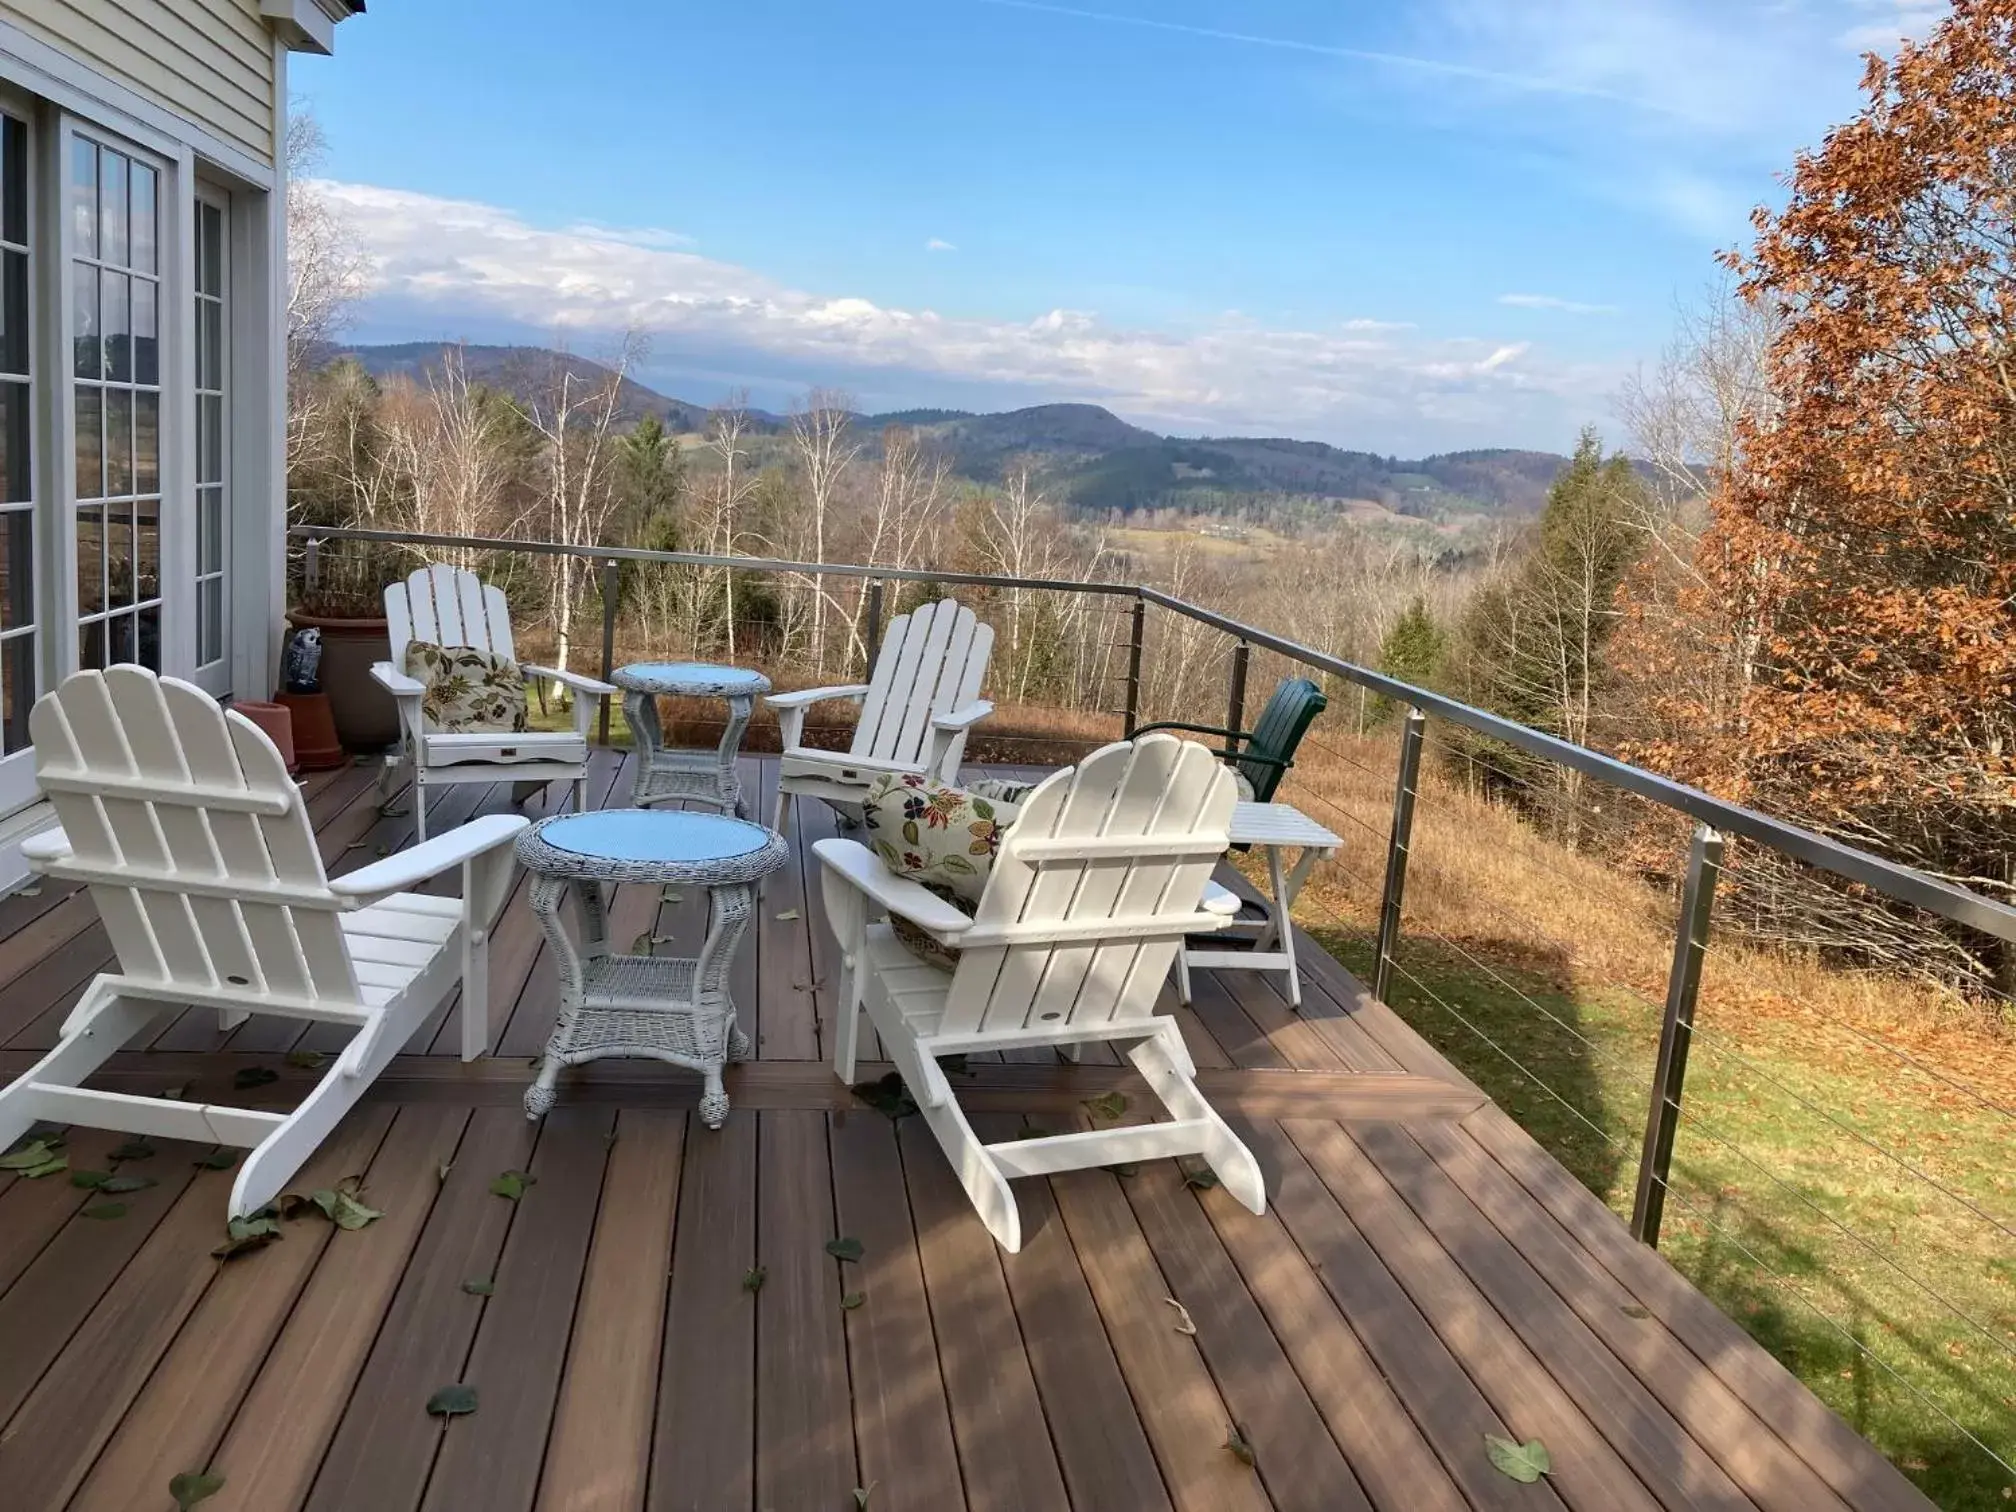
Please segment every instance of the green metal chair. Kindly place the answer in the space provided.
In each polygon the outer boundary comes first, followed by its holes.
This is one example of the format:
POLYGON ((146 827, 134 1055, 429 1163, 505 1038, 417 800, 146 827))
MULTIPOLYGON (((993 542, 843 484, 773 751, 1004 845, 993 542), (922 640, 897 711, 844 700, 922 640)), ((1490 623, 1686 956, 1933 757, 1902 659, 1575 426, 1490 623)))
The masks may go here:
POLYGON ((1217 754, 1232 766, 1244 789, 1250 789, 1251 801, 1269 803, 1287 770, 1292 766, 1299 743, 1316 717, 1327 707, 1327 697, 1313 681, 1305 678, 1283 679, 1270 698, 1251 732, 1180 722, 1160 722, 1137 728, 1136 736, 1155 731, 1175 731, 1219 737, 1227 743, 1217 754))

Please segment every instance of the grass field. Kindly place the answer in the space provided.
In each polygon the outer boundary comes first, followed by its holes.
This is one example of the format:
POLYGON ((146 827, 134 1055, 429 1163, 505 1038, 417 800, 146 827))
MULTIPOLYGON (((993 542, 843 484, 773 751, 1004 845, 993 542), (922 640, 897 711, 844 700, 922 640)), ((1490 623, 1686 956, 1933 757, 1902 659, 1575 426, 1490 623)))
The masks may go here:
MULTIPOLYGON (((2016 1122, 2016 1042, 2005 1028, 1937 992, 1889 978, 1852 974, 1723 942, 1708 955, 1660 1250, 1944 1508, 2007 1507, 2016 1485, 1994 1456, 2016 1460, 2016 1184, 2009 1159, 2016 1122)), ((1393 1006, 1623 1217, 1632 1210, 1676 900, 1543 838, 1507 807, 1484 800, 1431 768, 1420 796, 1393 1006)), ((1283 793, 1347 838, 1338 862, 1305 895, 1302 922, 1345 964, 1369 981, 1392 786, 1392 745, 1321 734, 1283 793)))

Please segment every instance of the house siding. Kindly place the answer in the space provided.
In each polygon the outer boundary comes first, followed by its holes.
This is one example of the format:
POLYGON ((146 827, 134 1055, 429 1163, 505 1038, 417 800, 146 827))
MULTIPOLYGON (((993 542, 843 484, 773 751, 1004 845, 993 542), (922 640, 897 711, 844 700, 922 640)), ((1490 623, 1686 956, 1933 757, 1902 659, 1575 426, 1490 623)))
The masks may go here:
POLYGON ((0 18, 33 38, 80 59, 114 81, 194 124, 264 165, 274 163, 276 75, 272 37, 253 0, 0 0, 0 18))

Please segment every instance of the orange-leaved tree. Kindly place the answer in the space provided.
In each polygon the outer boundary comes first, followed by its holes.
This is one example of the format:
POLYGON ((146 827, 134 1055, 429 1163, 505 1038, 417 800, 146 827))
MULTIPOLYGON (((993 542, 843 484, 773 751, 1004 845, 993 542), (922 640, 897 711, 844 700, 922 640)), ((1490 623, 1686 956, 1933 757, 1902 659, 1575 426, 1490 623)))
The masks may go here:
MULTIPOLYGON (((2007 895, 2016 851, 2016 0, 1956 0, 1951 16, 1924 41, 1867 61, 1864 109, 1794 165, 1783 210, 1757 212, 1755 249, 1727 256, 1748 296, 1781 317, 1767 357, 1771 405, 1742 426, 1739 461, 1721 479, 1697 553, 1698 606, 1714 630, 1723 673, 1699 682, 1716 690, 1715 707, 1659 723, 1697 734, 1664 755, 1691 777, 1911 864, 2007 895)), ((1956 940, 1977 967, 1986 957, 1956 940)))

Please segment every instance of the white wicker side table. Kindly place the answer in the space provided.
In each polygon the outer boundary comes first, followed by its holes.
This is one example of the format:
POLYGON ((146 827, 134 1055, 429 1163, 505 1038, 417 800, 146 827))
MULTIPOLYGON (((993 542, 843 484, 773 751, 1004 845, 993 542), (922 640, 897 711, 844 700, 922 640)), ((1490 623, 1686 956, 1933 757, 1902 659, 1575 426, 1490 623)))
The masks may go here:
POLYGON ((614 669, 610 680, 624 691, 624 710, 637 746, 632 802, 639 807, 676 800, 694 800, 714 805, 724 813, 747 817, 735 762, 756 698, 771 691, 770 680, 758 671, 705 663, 637 663, 614 669), (715 752, 665 750, 657 705, 659 695, 725 699, 730 715, 715 752))
POLYGON ((730 1107, 721 1080, 724 1063, 748 1059, 751 1043, 739 1027, 728 985, 729 968, 755 902, 758 881, 784 863, 789 852, 781 837, 757 824, 725 816, 665 810, 605 810, 548 818, 519 834, 516 857, 532 876, 531 902, 555 954, 561 986, 559 1013, 536 1079, 523 1098, 527 1118, 538 1119, 552 1107, 560 1068, 608 1056, 652 1057, 702 1073, 706 1080, 699 1111, 709 1128, 720 1128, 730 1107), (635 956, 610 952, 605 883, 705 886, 710 897, 707 932, 697 957, 635 956), (574 896, 581 940, 572 939, 560 914, 567 894, 574 896))

